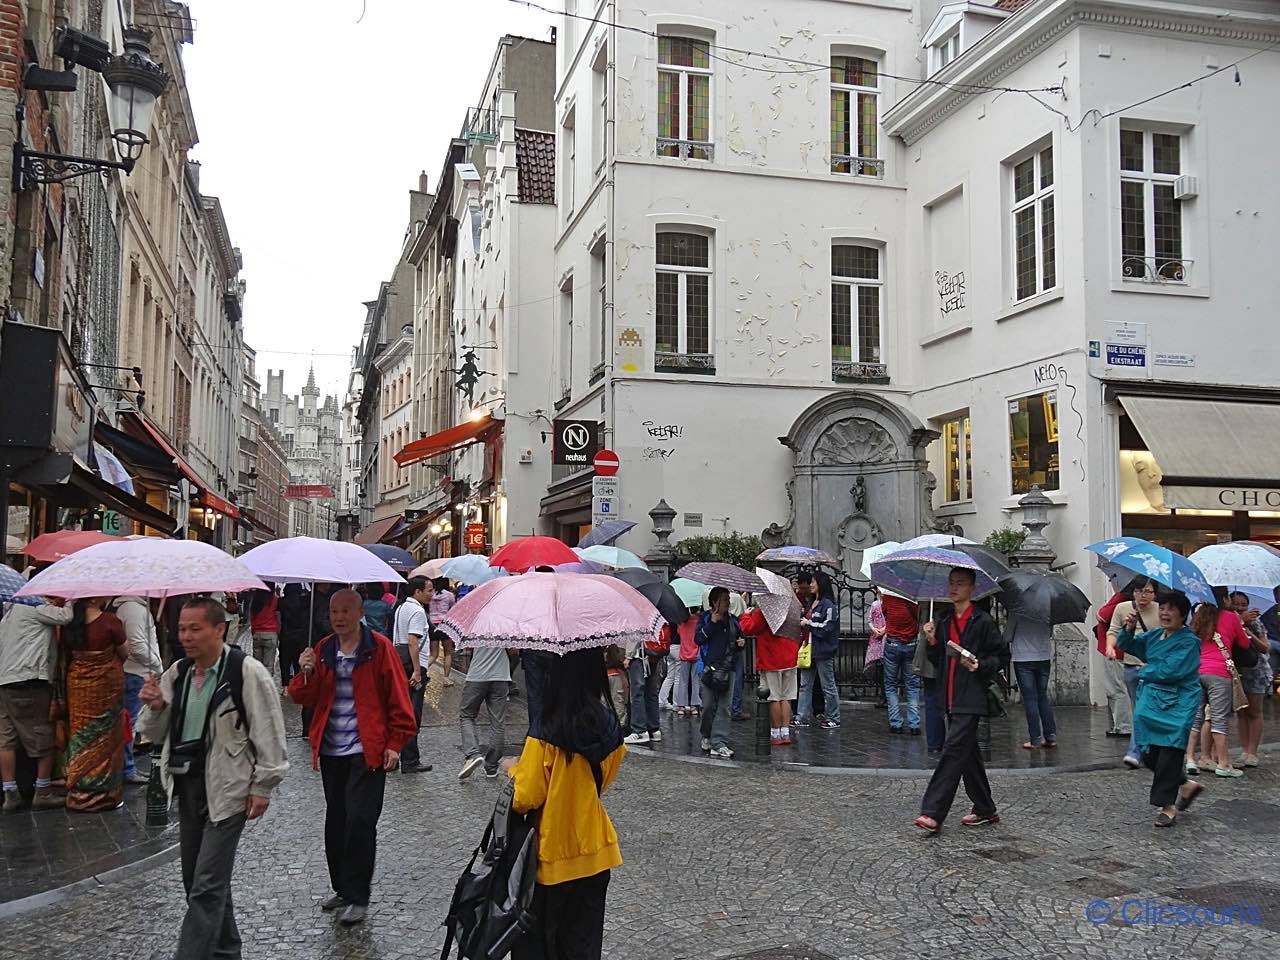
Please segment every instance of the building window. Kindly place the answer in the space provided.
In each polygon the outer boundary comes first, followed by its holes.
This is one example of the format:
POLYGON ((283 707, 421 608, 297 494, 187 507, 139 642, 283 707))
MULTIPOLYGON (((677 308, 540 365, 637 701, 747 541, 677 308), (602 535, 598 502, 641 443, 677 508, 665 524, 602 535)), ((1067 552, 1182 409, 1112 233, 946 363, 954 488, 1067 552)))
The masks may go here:
POLYGON ((573 335, 574 317, 573 286, 572 275, 561 285, 560 300, 561 305, 560 316, 559 364, 560 395, 562 400, 566 400, 571 396, 572 386, 573 335))
POLYGON ((591 312, 591 375, 593 380, 597 378, 597 372, 603 372, 606 352, 605 345, 606 329, 605 325, 607 294, 607 281, 605 267, 605 242, 602 237, 591 251, 591 283, 592 289, 591 312))
POLYGON ((933 45, 935 60, 934 71, 941 70, 960 55, 961 47, 960 29, 958 25, 954 31, 933 45))
POLYGON ((607 46, 602 46, 592 67, 593 105, 595 116, 592 126, 592 155, 594 169, 598 171, 603 167, 606 156, 607 126, 608 121, 607 46))
POLYGON ((1027 493, 1032 486, 1038 486, 1043 490, 1056 490, 1059 486, 1059 440, 1056 391, 1052 390, 1008 401, 1012 493, 1016 495, 1027 493))
POLYGON ((1128 279, 1181 282, 1186 280, 1186 272, 1189 262, 1183 259, 1182 205, 1178 181, 1182 173, 1180 135, 1133 129, 1121 129, 1120 134, 1122 276, 1128 279))
POLYGON ((709 42, 678 36, 660 36, 658 40, 659 54, 658 83, 658 133, 657 152, 659 156, 710 161, 713 157, 710 120, 711 76, 709 42))
POLYGON ((567 219, 574 212, 575 200, 574 192, 576 169, 576 158, 575 109, 571 108, 567 113, 563 122, 561 135, 562 153, 561 197, 567 219))
POLYGON ((878 101, 879 97, 878 66, 877 61, 857 56, 833 56, 831 66, 831 172, 880 177, 883 173, 883 161, 878 158, 878 101))
POLYGON ((971 442, 971 421, 967 411, 943 423, 942 436, 944 459, 944 502, 951 503, 972 499, 971 442))
POLYGON ((663 231, 656 237, 655 340, 655 367, 669 368, 714 370, 710 336, 711 286, 710 236, 703 234, 663 231))
POLYGON ((1014 301, 1020 301, 1056 286, 1056 269, 1052 147, 1048 146, 1012 165, 1012 216, 1014 267, 1014 301))
POLYGON ((882 377, 881 326, 881 297, 883 282, 879 248, 852 244, 833 244, 831 251, 832 296, 831 327, 833 374, 838 378, 882 377))

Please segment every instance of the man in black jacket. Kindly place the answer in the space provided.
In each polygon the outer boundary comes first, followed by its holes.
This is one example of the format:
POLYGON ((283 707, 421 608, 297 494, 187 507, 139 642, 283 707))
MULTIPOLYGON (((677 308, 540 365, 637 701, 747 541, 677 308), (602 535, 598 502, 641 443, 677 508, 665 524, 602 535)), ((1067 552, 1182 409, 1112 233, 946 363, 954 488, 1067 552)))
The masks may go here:
POLYGON ((1006 658, 1005 643, 991 616, 971 604, 976 579, 974 571, 955 567, 949 574, 949 593, 954 609, 923 628, 929 645, 946 647, 937 681, 947 715, 947 731, 942 753, 924 795, 920 815, 913 823, 932 834, 937 832, 948 813, 962 779, 973 808, 961 821, 963 826, 981 826, 1000 822, 979 750, 978 737, 979 721, 989 713, 988 690, 1006 658))

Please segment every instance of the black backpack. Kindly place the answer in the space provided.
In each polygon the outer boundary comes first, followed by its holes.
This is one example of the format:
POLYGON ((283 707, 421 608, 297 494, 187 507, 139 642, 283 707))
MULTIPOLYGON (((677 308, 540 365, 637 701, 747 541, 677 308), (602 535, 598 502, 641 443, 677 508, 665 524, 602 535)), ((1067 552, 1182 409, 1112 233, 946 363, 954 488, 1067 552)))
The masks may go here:
POLYGON ((517 941, 534 927, 535 919, 531 909, 537 873, 538 837, 535 814, 520 815, 513 812, 514 782, 509 780, 498 800, 491 820, 456 885, 454 896, 443 924, 448 929, 440 960, 446 960, 456 939, 460 960, 500 960, 508 955, 517 941))
MULTIPOLYGON (((243 693, 243 664, 247 654, 238 647, 228 645, 226 649, 227 656, 219 682, 219 688, 225 686, 239 717, 237 724, 238 728, 249 729, 249 718, 244 706, 243 693)), ((185 657, 178 661, 174 687, 175 691, 185 691, 185 677, 192 664, 191 658, 185 657)), ((213 701, 206 720, 206 727, 215 712, 212 708, 224 698, 219 696, 219 690, 215 689, 213 701)), ((176 726, 178 711, 173 711, 173 717, 176 726)))

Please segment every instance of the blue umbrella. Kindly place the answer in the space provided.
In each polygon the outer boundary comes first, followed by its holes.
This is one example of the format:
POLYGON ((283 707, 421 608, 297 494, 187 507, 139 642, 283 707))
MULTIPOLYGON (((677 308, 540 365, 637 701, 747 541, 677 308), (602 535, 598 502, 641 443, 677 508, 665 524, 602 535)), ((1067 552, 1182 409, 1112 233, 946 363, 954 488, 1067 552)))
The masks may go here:
POLYGON ((14 598, 13 594, 26 585, 27 581, 16 571, 6 565, 0 565, 0 602, 11 602, 29 605, 40 605, 44 601, 38 598, 14 598))
POLYGON ((395 570, 402 573, 411 571, 418 566, 418 561, 406 550, 398 546, 383 544, 364 544, 365 548, 395 570))
POLYGON ((506 571, 489 566, 489 557, 479 554, 467 554, 446 561, 441 567, 443 575, 450 579, 469 586, 478 586, 506 575, 506 571))
POLYGON ((1102 557, 1110 564, 1132 571, 1136 575, 1143 575, 1169 588, 1182 591, 1194 603, 1216 603, 1213 592, 1203 572, 1193 561, 1168 549, 1142 539, 1133 537, 1117 537, 1089 545, 1085 549, 1102 557))
POLYGON ((610 545, 638 524, 632 521, 619 519, 606 521, 594 527, 577 543, 580 548, 602 545, 610 545))

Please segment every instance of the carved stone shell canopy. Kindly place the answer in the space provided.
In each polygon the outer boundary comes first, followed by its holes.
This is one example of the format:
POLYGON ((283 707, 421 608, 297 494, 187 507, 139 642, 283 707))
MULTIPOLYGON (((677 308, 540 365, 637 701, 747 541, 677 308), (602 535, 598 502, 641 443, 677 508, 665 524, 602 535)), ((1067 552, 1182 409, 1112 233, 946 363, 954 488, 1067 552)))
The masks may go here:
POLYGON ((889 432, 873 421, 855 417, 837 421, 826 430, 814 448, 812 462, 817 465, 860 464, 872 464, 892 462, 898 458, 898 452, 889 432))

